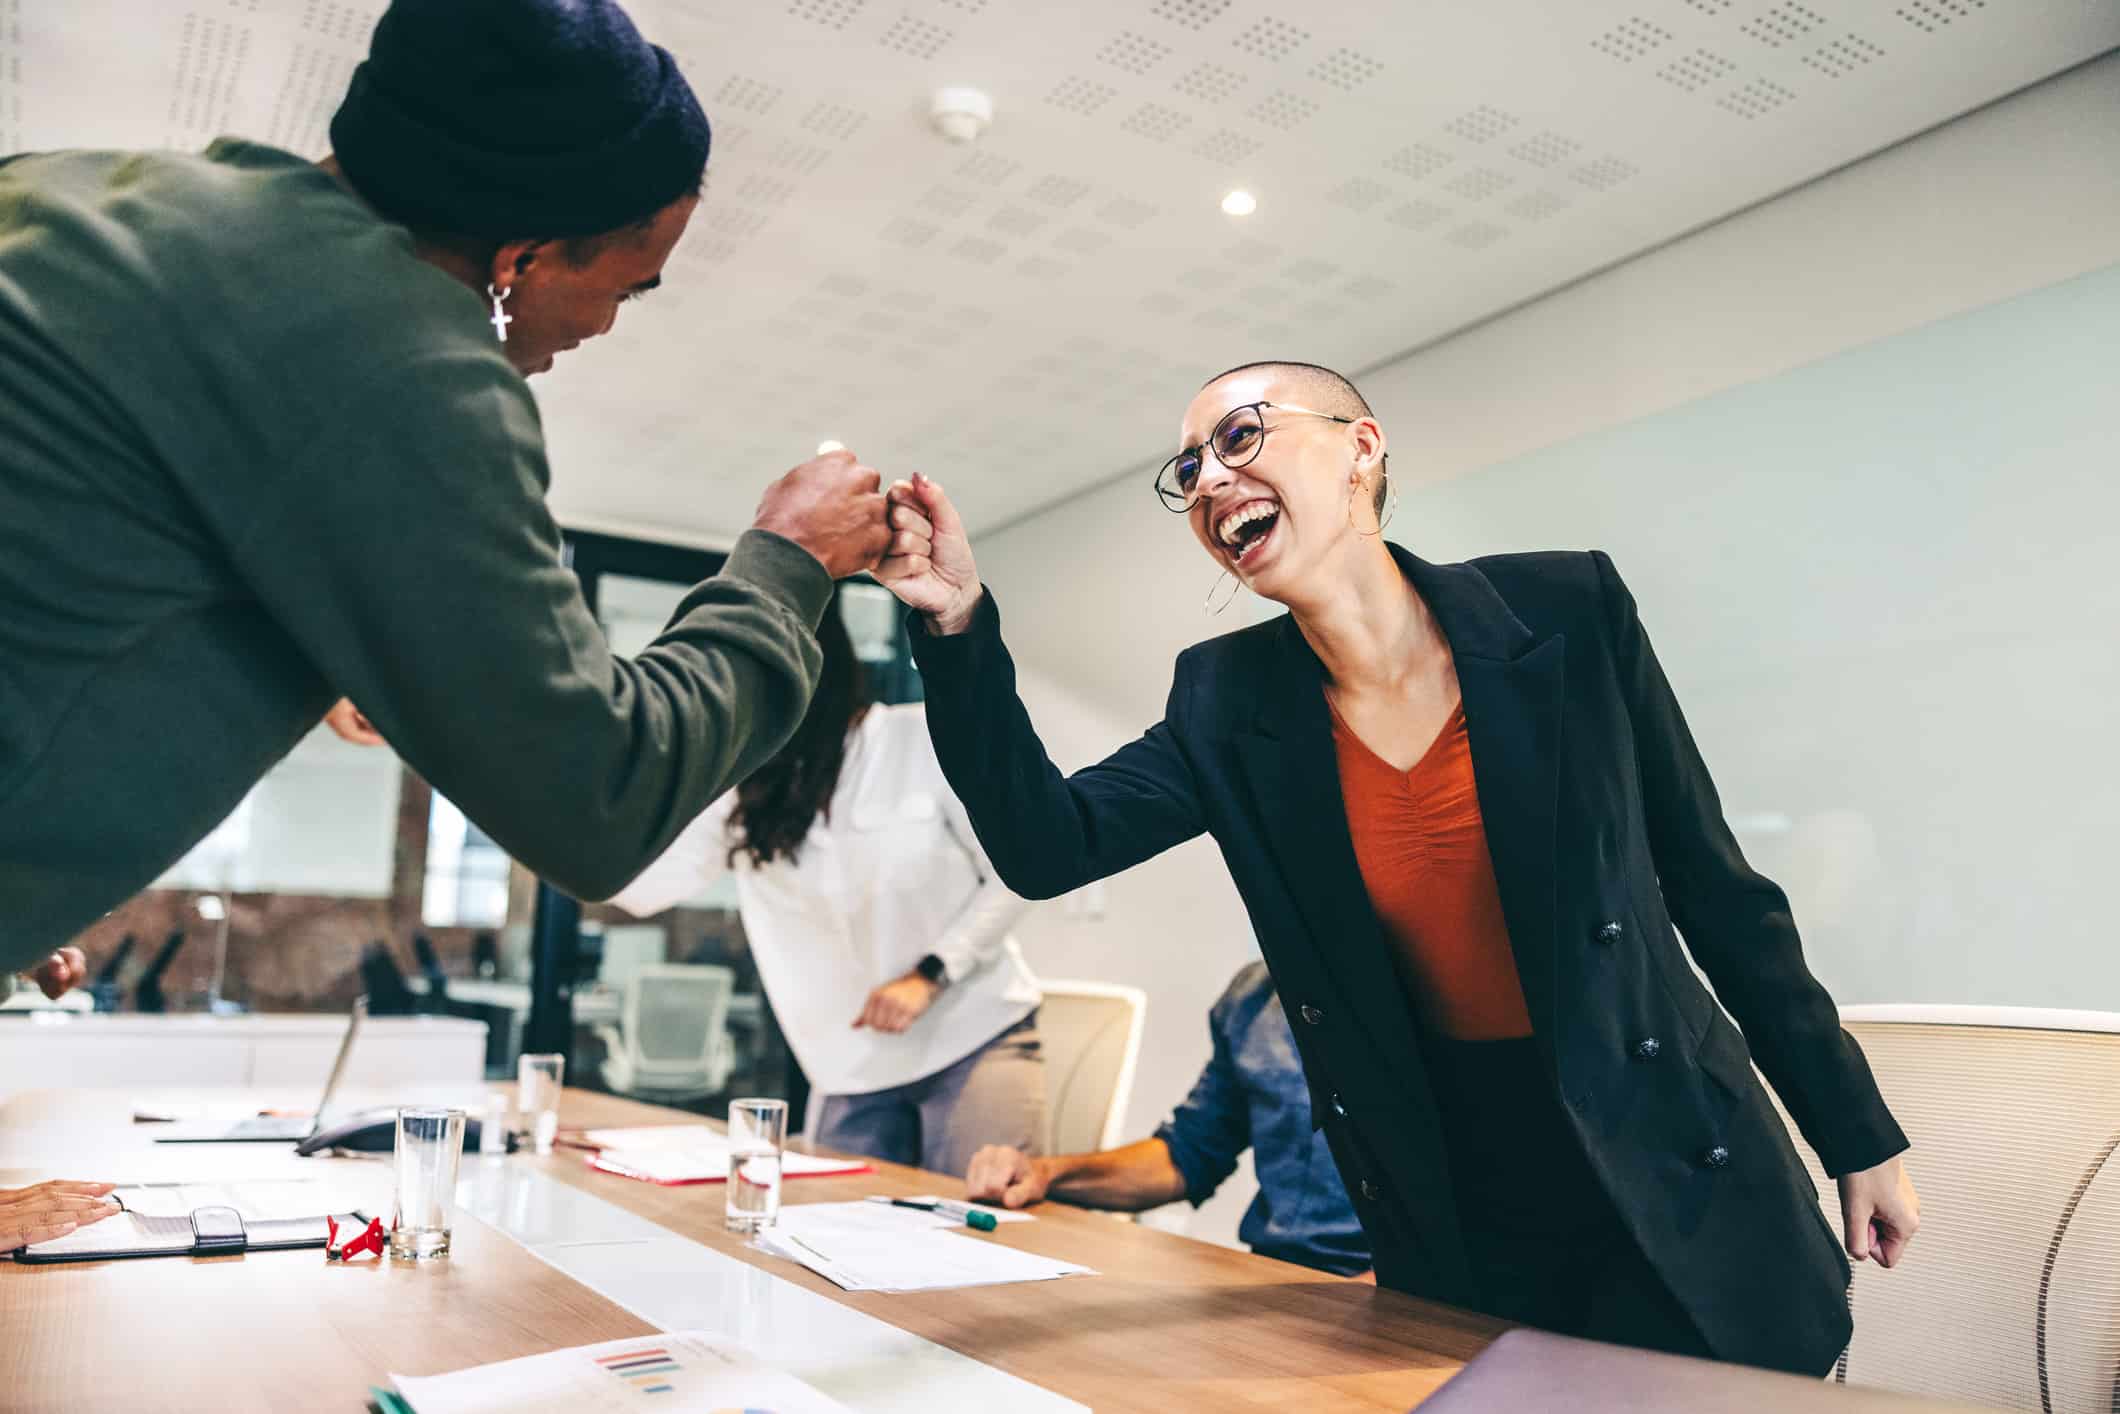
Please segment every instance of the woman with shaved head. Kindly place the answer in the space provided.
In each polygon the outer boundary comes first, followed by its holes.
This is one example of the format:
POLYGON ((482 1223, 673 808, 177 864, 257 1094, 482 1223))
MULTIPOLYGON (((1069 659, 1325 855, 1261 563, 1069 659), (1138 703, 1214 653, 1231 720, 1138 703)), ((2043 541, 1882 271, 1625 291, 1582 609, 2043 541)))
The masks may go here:
POLYGON ((995 597, 984 589, 960 521, 942 489, 920 478, 891 488, 894 540, 879 574, 912 609, 934 745, 1000 877, 1021 895, 1048 898, 1124 869, 1205 831, 1219 843, 1291 1019, 1318 1116, 1374 1248, 1380 1284, 1567 1333, 1796 1371, 1824 1372, 1848 1342, 1847 1263, 1752 1062, 1754 1057, 1839 1185, 1847 1253, 1895 1265, 1917 1225, 1918 1203, 1898 1156, 1907 1146, 1831 999, 1808 970, 1785 895, 1746 864, 1621 576, 1602 552, 1524 554, 1432 565, 1382 538, 1390 496, 1385 429, 1350 382, 1327 368, 1280 362, 1245 365, 1209 381, 1193 399, 1154 490, 1223 571, 1289 613, 1191 648, 1178 658, 1165 719, 1097 765, 1065 776, 1051 764, 1017 696, 995 597))

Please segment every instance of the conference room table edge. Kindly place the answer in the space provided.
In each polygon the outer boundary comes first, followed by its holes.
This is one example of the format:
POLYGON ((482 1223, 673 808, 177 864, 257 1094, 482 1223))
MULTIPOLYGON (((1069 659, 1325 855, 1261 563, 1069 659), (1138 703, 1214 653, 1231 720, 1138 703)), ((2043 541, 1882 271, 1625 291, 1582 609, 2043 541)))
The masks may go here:
MULTIPOLYGON (((657 1185, 591 1168, 591 1150, 567 1142, 587 1129, 714 1122, 696 1113, 570 1087, 561 1096, 561 1142, 547 1157, 520 1153, 496 1162, 524 1165, 723 1255, 1098 1411, 1169 1411, 1295 1408, 1347 1414, 1415 1408, 1506 1328, 1502 1321, 1059 1202, 1037 1205, 1035 1222, 1005 1224, 985 1238, 1094 1268, 1097 1276, 916 1294, 848 1292, 799 1265, 757 1250, 723 1227, 723 1184, 657 1185)), ((323 1312, 324 1327, 348 1341, 350 1353, 288 1348, 263 1331, 230 1332, 244 1360, 286 1367, 229 1380, 210 1401, 188 1402, 209 1386, 188 1377, 162 1380, 148 1403, 127 1395, 129 1408, 284 1408, 284 1395, 262 1396, 261 1373, 275 1390, 306 1388, 305 1406, 361 1408, 368 1384, 386 1385, 389 1373, 428 1374, 547 1349, 651 1333, 657 1328, 467 1214, 459 1214, 454 1270, 439 1276, 504 1327, 483 1339, 433 1286, 390 1308, 418 1323, 417 1338, 396 1343, 323 1312), (360 1389, 336 1387, 349 1362, 363 1371, 360 1389), (245 1384, 265 1401, 249 1406, 234 1397, 245 1384)), ((176 1331, 141 1328, 179 1311, 197 1323, 176 1270, 250 1262, 323 1265, 314 1251, 206 1259, 149 1259, 39 1267, 10 1263, 0 1293, 0 1329, 26 1332, 25 1344, 6 1353, 14 1377, 0 1382, 0 1410, 84 1408, 77 1395, 92 1387, 68 1362, 109 1370, 110 1353, 81 1332, 109 1328, 108 1315, 125 1312, 124 1346, 153 1361, 214 1362, 212 1350, 180 1349, 176 1331), (54 1320, 38 1290, 62 1289, 65 1317, 54 1320), (164 1299, 141 1301, 136 1286, 168 1292, 164 1299)), ((961 1178, 863 1159, 870 1172, 786 1179, 785 1204, 965 1192, 961 1178)), ((10 1094, 7 1110, 25 1101, 60 1102, 60 1091, 10 1094)), ((314 1322, 306 1333, 313 1345, 329 1342, 314 1322)), ((790 1150, 832 1154, 792 1139, 790 1150)))

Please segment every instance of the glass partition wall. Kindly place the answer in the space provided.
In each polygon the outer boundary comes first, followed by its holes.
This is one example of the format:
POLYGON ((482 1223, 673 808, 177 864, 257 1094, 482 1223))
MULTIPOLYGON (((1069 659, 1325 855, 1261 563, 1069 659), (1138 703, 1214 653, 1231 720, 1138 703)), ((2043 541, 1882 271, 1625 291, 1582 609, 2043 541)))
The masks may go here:
MULTIPOLYGON (((354 747, 320 726, 256 787, 224 823, 153 885, 80 936, 95 983, 71 1003, 110 1010, 342 1012, 364 993, 377 1013, 427 1012, 472 1017, 489 1025, 488 1074, 511 1079, 516 1056, 525 1049, 567 1054, 569 1083, 597 1088, 628 1084, 626 996, 643 966, 727 967, 735 984, 718 1026, 724 1052, 700 1082, 714 1087, 682 1102, 706 1111, 736 1091, 802 1100, 805 1089, 759 989, 729 879, 648 920, 580 903, 541 883, 387 748, 354 747)), ((566 555, 616 652, 635 654, 660 633, 691 586, 720 569, 719 553, 582 532, 566 536, 566 555)), ((842 614, 880 702, 918 700, 919 686, 896 602, 878 585, 856 581, 839 587, 842 614)))

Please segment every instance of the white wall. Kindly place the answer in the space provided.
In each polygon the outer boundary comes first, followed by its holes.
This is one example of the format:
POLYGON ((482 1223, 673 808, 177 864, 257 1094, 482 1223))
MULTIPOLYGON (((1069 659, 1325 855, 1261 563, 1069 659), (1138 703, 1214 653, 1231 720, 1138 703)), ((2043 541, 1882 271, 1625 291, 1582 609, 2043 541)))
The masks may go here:
MULTIPOLYGON (((2098 996, 2076 989, 2099 947, 2087 892, 2115 851, 2115 751, 2095 724, 2111 716, 2115 595, 2090 546, 2113 543, 2120 502, 2112 448, 2120 388, 2120 312, 2111 278, 1969 315, 2120 262, 2120 57, 2105 59, 1365 376, 1361 383, 1394 439, 1394 470, 1411 484, 1392 532, 1433 559, 1511 548, 1601 545, 1616 554, 1760 861, 1787 876, 1819 970, 1852 1002, 1914 996, 2120 1008, 2114 963, 2103 963, 2098 996)), ((1212 621, 1199 608, 1214 572, 1178 520, 1157 509, 1144 471, 981 540, 980 562, 999 599, 1030 707, 1062 765, 1091 761, 1159 716, 1173 658, 1184 645, 1269 611, 1247 599, 1212 621)), ((1254 945, 1213 847, 1198 842, 1110 882, 1101 920, 1042 908, 1024 930, 1034 964, 1048 973, 1105 976, 1147 988, 1152 1009, 1128 1130, 1143 1134, 1183 1091, 1206 1054, 1204 1007, 1254 945)), ((1230 1193, 1192 1225, 1198 1235, 1228 1237, 1244 1195, 1230 1193)), ((1246 355, 1232 347, 1202 360, 1204 374, 1246 355)))
POLYGON ((1411 531, 1428 553, 1451 559, 1533 544, 1606 547, 1628 578, 1749 855, 1788 889, 1816 971, 1845 1002, 1957 1002, 2120 1010, 2120 950, 2113 947, 2104 883, 2120 837, 2120 749, 2112 733, 2120 687, 2120 582, 2113 574, 2120 485, 2120 262, 2106 269, 1506 462, 1426 490, 1407 505, 1411 531))

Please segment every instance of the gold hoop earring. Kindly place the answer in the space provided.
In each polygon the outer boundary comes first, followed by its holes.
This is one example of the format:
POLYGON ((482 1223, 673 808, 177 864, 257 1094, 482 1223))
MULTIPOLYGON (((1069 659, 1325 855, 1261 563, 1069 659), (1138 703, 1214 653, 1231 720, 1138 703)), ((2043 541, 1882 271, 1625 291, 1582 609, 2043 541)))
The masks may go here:
POLYGON ((1203 602, 1203 613, 1210 615, 1218 615, 1229 607, 1241 586, 1241 582, 1226 568, 1212 585, 1206 598, 1203 602), (1231 586, 1230 591, 1218 606, 1214 602, 1215 593, 1220 589, 1224 579, 1229 580, 1231 586))
POLYGON ((1375 529, 1371 531, 1362 531, 1353 523, 1352 514, 1354 499, 1350 499, 1348 510, 1348 522, 1351 530, 1365 538, 1374 538, 1382 535, 1385 527, 1395 512, 1397 501, 1396 487, 1389 482, 1388 465, 1379 471, 1387 490, 1387 503, 1375 529))

